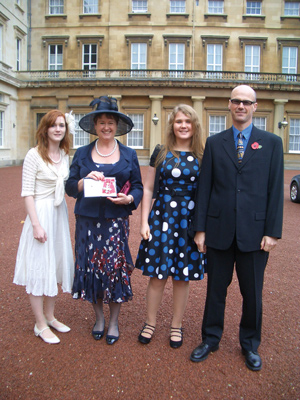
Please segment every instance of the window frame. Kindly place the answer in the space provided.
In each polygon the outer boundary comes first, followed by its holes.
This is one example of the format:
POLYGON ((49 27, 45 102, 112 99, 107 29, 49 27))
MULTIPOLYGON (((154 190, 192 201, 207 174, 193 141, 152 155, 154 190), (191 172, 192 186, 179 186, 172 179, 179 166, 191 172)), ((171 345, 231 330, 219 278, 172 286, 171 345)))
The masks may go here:
POLYGON ((16 71, 20 71, 21 69, 22 50, 22 41, 21 39, 17 37, 16 40, 16 71))
POLYGON ((208 0, 207 5, 207 13, 210 15, 223 15, 225 11, 224 10, 224 0, 208 0), (218 10, 219 6, 216 6, 215 3, 222 3, 222 11, 220 12, 216 10, 217 8, 218 10), (212 3, 214 4, 209 4, 212 3))
POLYGON ((131 56, 130 63, 131 75, 134 76, 145 76, 146 72, 142 70, 147 70, 147 59, 148 47, 146 42, 134 42, 136 41, 130 43, 130 52, 131 56), (133 62, 133 55, 136 54, 138 59, 137 62, 133 62), (143 54, 141 54, 140 50, 143 46, 145 50, 144 56, 143 54), (137 50, 139 50, 135 53, 134 54, 133 47, 137 46, 137 50), (145 60, 144 62, 140 61, 141 57, 145 56, 145 60), (144 68, 140 67, 144 64, 144 68), (135 64, 137 67, 136 69, 134 66, 135 64))
POLYGON ((261 16, 262 14, 262 1, 260 0, 246 0, 246 10, 245 15, 248 16, 261 16), (257 8, 255 5, 254 7, 254 3, 259 4, 260 4, 259 11, 259 13, 253 12, 248 12, 248 8, 250 8, 252 10, 257 8))
POLYGON ((141 111, 137 111, 133 112, 129 112, 128 115, 132 120, 134 124, 134 126, 132 130, 127 134, 126 139, 127 146, 134 149, 144 149, 145 143, 145 133, 144 135, 145 129, 145 112, 141 111), (134 141, 135 139, 139 141, 141 140, 142 141, 142 145, 133 145, 129 144, 130 140, 134 141), (139 121, 136 121, 135 118, 137 116, 142 117, 142 127, 138 129, 139 121), (140 134, 141 136, 142 137, 133 138, 131 137, 135 134, 140 134))
POLYGON ((64 58, 63 44, 59 43, 58 44, 54 43, 49 43, 48 46, 48 70, 51 71, 59 71, 63 69, 63 56, 64 58), (55 63, 51 63, 51 47, 52 47, 54 46, 56 50, 55 53, 55 63), (57 59, 58 51, 57 53, 58 47, 59 45, 61 48, 61 64, 59 64, 57 63, 57 59), (61 68, 51 68, 51 65, 58 66, 62 65, 61 66, 61 68))
POLYGON ((82 70, 85 71, 84 74, 85 77, 94 77, 95 75, 95 71, 93 71, 98 69, 98 47, 97 43, 82 43, 82 70), (86 64, 84 60, 86 55, 85 50, 86 45, 87 46, 88 46, 90 51, 92 49, 92 46, 95 46, 96 53, 89 51, 88 55, 89 59, 89 62, 87 63, 86 64), (91 62, 91 57, 92 57, 95 56, 96 60, 96 62, 91 62), (85 66, 87 66, 90 68, 85 68, 85 66))
POLYGON ((99 13, 99 0, 82 0, 82 13, 84 16, 89 15, 94 15, 99 13), (97 4, 93 4, 92 7, 96 7, 94 8, 96 9, 90 12, 85 12, 85 7, 90 7, 92 6, 88 5, 85 6, 85 1, 90 1, 95 3, 97 4))
MULTIPOLYGON (((223 113, 220 113, 210 112, 208 116, 208 135, 211 136, 220 132, 226 129, 227 117, 227 115, 223 113), (222 125, 223 126, 217 129, 219 130, 213 131, 211 130, 211 118, 217 118, 219 119, 224 118, 224 124, 222 125)), ((220 125, 220 122, 217 124, 220 125)))
POLYGON ((48 0, 48 11, 50 16, 56 16, 64 15, 65 13, 65 1, 63 0, 48 0), (62 12, 52 12, 50 11, 54 9, 52 8, 56 8, 58 7, 62 7, 62 12), (55 4, 51 5, 52 2, 58 2, 63 4, 55 4))
POLYGON ((186 13, 186 9, 187 3, 186 5, 186 0, 170 0, 169 9, 169 13, 172 14, 184 14, 186 13), (184 3, 184 9, 182 9, 182 4, 178 5, 174 5, 177 3, 184 3))
POLYGON ((284 5, 283 16, 286 17, 300 17, 300 1, 284 1, 284 5), (298 12, 297 14, 291 13, 286 13, 286 10, 290 7, 286 7, 287 5, 291 5, 292 4, 297 4, 298 6, 298 12))
POLYGON ((132 0, 131 5, 131 12, 133 13, 137 13, 137 14, 141 13, 141 14, 149 12, 148 11, 148 1, 146 0, 132 0), (142 5, 142 7, 139 6, 140 4, 141 3, 146 3, 146 7, 143 6, 143 4, 142 5))
POLYGON ((5 111, 1 109, 0 110, 0 148, 4 148, 5 130, 5 111))
POLYGON ((89 133, 80 128, 78 123, 81 118, 87 114, 87 112, 83 112, 76 110, 75 112, 74 110, 75 127, 74 131, 72 144, 74 149, 78 149, 78 148, 88 144, 90 143, 91 137, 89 133), (77 144, 76 141, 77 140, 83 141, 83 143, 81 144, 77 144))

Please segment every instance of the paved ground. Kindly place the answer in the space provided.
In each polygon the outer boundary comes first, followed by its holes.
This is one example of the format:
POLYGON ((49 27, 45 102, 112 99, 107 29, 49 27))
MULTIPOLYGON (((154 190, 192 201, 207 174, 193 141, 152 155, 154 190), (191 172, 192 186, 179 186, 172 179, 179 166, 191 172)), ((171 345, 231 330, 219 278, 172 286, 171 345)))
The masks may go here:
MULTIPOLYGON (((238 342, 238 327, 241 310, 241 301, 236 276, 229 289, 226 313, 225 330, 219 351, 212 355, 204 363, 196 364, 189 361, 190 352, 200 343, 200 331, 206 288, 206 280, 192 283, 189 302, 184 321, 185 334, 183 347, 176 350, 169 348, 168 337, 171 318, 171 286, 169 281, 158 318, 157 330, 152 343, 144 347, 137 342, 137 336, 145 318, 145 294, 147 281, 138 270, 133 272, 132 282, 135 296, 132 302, 124 305, 120 317, 120 340, 113 346, 107 346, 104 339, 96 343, 90 334, 94 320, 91 304, 73 300, 70 295, 60 293, 57 302, 57 316, 73 329, 67 334, 58 334, 62 342, 58 345, 47 345, 33 334, 33 318, 24 288, 12 284, 17 247, 25 214, 23 201, 20 197, 21 179, 21 167, 0 168, 0 179, 2 186, 0 201, 0 219, 1 223, 0 242, 1 255, 0 260, 1 283, 0 346, 1 355, 0 398, 9 400, 22 399, 79 399, 123 400, 148 399, 162 400, 169 399, 216 400, 221 399, 254 400, 300 399, 300 346, 299 276, 300 204, 294 204, 289 201, 288 193, 290 178, 299 171, 285 171, 285 192, 284 235, 276 250, 271 254, 265 277, 264 300, 263 340, 260 349, 264 368, 259 372, 251 372, 245 366, 238 342)), ((131 219, 131 248, 135 258, 139 243, 139 210, 131 219)), ((68 199, 72 239, 74 235, 73 199, 68 199)), ((143 175, 147 168, 142 167, 143 175)), ((107 307, 105 311, 108 320, 107 307)))

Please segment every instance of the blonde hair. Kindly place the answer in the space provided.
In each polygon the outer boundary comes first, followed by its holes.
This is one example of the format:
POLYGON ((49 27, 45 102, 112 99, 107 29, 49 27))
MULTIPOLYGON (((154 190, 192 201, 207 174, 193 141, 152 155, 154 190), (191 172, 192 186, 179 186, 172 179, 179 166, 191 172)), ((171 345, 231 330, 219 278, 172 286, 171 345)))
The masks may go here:
POLYGON ((61 111, 57 110, 52 110, 43 116, 40 122, 36 133, 37 145, 38 151, 41 156, 45 162, 52 163, 52 162, 48 155, 48 144, 49 146, 48 137, 48 130, 55 122, 58 117, 63 117, 65 124, 66 130, 64 138, 61 141, 59 147, 64 150, 67 155, 69 152, 70 141, 69 134, 68 124, 66 122, 65 115, 61 111))
POLYGON ((191 106, 184 104, 180 104, 175 106, 171 113, 167 124, 166 135, 166 143, 162 147, 156 159, 155 165, 156 167, 163 162, 166 156, 169 151, 173 154, 174 158, 178 157, 178 153, 175 149, 176 143, 176 138, 173 127, 176 116, 178 112, 182 112, 186 116, 190 118, 191 120, 193 131, 193 135, 191 139, 191 151, 195 158, 201 163, 202 158, 204 150, 204 143, 202 137, 202 131, 200 123, 199 118, 196 112, 191 106))

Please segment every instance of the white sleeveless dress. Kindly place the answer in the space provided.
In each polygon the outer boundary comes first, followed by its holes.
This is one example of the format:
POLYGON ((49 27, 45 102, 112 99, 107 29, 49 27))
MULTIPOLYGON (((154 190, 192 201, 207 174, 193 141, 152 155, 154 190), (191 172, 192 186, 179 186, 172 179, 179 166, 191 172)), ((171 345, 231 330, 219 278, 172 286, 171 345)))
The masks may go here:
POLYGON ((57 283, 61 284, 63 292, 71 292, 74 274, 73 252, 70 237, 67 207, 64 195, 64 185, 69 173, 69 158, 62 150, 62 161, 58 168, 51 164, 45 163, 39 154, 36 148, 31 148, 24 159, 22 179, 22 197, 30 196, 34 197, 36 210, 40 224, 46 232, 47 240, 44 244, 33 238, 33 230, 29 216, 27 214, 20 239, 16 262, 14 278, 13 283, 26 286, 26 293, 38 296, 56 296, 58 292, 57 283))

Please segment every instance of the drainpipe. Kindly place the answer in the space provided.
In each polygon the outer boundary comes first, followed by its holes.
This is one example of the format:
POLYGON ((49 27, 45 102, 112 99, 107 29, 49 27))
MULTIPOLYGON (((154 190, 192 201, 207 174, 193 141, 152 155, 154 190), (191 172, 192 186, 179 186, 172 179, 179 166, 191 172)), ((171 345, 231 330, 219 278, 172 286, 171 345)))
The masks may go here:
POLYGON ((30 71, 31 69, 31 50, 32 46, 31 41, 31 33, 32 29, 31 24, 31 0, 27 0, 27 22, 28 26, 27 29, 28 33, 27 40, 27 70, 30 71))

